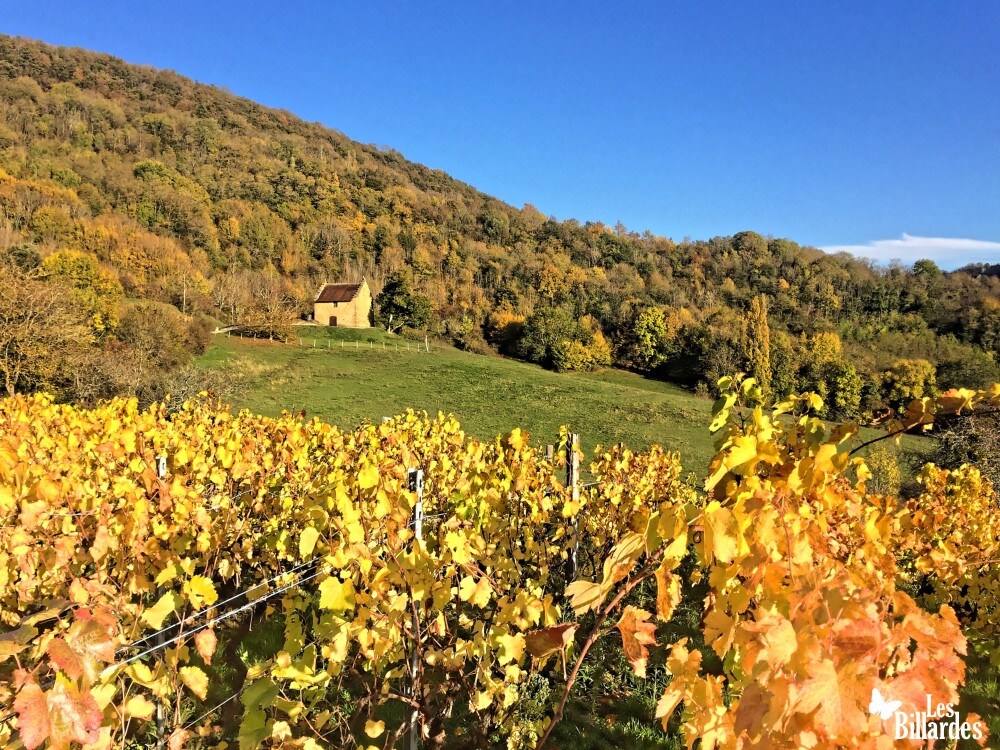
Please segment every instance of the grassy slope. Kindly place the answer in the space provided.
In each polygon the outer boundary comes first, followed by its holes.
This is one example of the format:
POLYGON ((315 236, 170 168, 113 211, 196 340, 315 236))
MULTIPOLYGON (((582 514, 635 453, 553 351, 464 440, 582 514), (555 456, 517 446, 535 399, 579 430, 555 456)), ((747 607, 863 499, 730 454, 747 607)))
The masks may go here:
POLYGON ((591 374, 560 374, 514 360, 471 354, 433 344, 430 352, 418 351, 416 341, 406 351, 407 341, 376 330, 365 331, 304 327, 297 331, 305 340, 305 346, 249 341, 219 336, 199 365, 244 373, 248 381, 233 398, 236 405, 266 414, 301 410, 348 429, 364 420, 376 421, 411 408, 454 414, 469 434, 486 439, 518 426, 529 431, 537 443, 554 443, 561 424, 580 432, 584 449, 621 441, 638 450, 656 442, 681 453, 687 469, 702 473, 713 449, 707 428, 712 403, 669 384, 614 370, 591 374))
MULTIPOLYGON (((532 364, 498 357, 473 354, 434 344, 429 353, 421 350, 424 344, 389 335, 379 329, 357 330, 304 326, 295 331, 304 343, 287 344, 217 336, 211 349, 197 362, 200 366, 238 374, 240 382, 232 399, 234 405, 268 415, 301 410, 344 428, 414 409, 455 414, 468 434, 486 439, 518 427, 526 429, 539 444, 555 442, 561 424, 578 431, 587 454, 598 444, 622 442, 637 450, 655 443, 680 452, 686 470, 702 475, 714 450, 708 428, 712 402, 667 383, 612 368, 598 373, 555 373, 532 364)), ((922 438, 906 437, 903 442, 903 454, 921 454, 928 448, 922 438)), ((866 438, 878 435, 875 430, 862 430, 866 438)))

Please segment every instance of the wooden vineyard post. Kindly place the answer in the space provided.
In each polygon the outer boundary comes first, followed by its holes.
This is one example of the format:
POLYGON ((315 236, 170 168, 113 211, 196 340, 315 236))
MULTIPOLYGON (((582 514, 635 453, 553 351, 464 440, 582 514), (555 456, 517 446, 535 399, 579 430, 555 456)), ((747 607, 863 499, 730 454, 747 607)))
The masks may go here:
POLYGON ((554 460, 554 446, 550 444, 546 446, 546 450, 545 457, 546 455, 546 460, 550 462, 554 460))
MULTIPOLYGON (((579 433, 570 433, 567 445, 566 486, 570 488, 572 502, 574 507, 578 506, 580 494, 579 479, 579 433)), ((571 523, 571 539, 572 545, 567 562, 567 581, 571 582, 576 579, 578 570, 578 549, 579 539, 578 522, 575 516, 571 523)))
MULTIPOLYGON (((167 722, 167 717, 162 701, 157 701, 155 718, 156 728, 156 746, 157 750, 163 750, 166 746, 167 738, 166 734, 167 722)), ((162 480, 166 477, 167 461, 167 457, 163 454, 156 456, 156 470, 158 479, 162 480)), ((158 647, 163 645, 166 639, 166 634, 160 633, 153 638, 152 645, 158 647)), ((162 587, 157 587, 156 594, 157 598, 163 595, 164 591, 162 587)))
POLYGON ((423 482, 423 470, 419 469, 410 469, 408 473, 409 489, 417 494, 417 500, 415 505, 413 523, 414 521, 415 538, 418 540, 422 539, 422 533, 423 513, 422 504, 423 482))
MULTIPOLYGON (((422 540, 423 510, 422 504, 423 484, 423 469, 409 469, 408 474, 409 491, 416 493, 416 501, 413 514, 414 542, 415 547, 422 540)), ((420 651, 418 646, 420 635, 420 624, 415 604, 412 618, 413 638, 413 650, 410 657, 410 696, 419 705, 420 697, 419 673, 420 665, 420 651)), ((412 708, 409 733, 408 750, 417 750, 420 738, 420 708, 416 705, 412 708)))

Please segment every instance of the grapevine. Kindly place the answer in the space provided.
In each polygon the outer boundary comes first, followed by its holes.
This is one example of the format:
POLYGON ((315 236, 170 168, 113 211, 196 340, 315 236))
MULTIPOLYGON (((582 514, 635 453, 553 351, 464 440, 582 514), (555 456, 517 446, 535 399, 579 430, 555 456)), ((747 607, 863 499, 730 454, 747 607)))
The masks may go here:
MULTIPOLYGON (((826 425, 819 398, 807 394, 766 409, 755 382, 725 379, 713 422, 718 447, 701 494, 683 479, 677 454, 599 447, 589 468, 593 479, 576 496, 559 480, 568 442, 550 459, 520 429, 489 441, 469 439, 453 418, 412 413, 350 431, 287 414, 273 420, 204 399, 140 409, 134 400, 113 400, 92 409, 57 404, 47 395, 13 397, 0 404, 0 744, 27 747, 221 747, 224 711, 239 705, 239 747, 393 747, 413 726, 425 747, 441 746, 461 734, 469 744, 547 745, 596 640, 615 638, 639 679, 653 666, 673 676, 656 709, 665 729, 676 723, 688 742, 706 747, 882 747, 893 743, 884 720, 866 710, 873 689, 919 705, 926 699, 957 702, 968 641, 987 644, 996 632, 996 527, 993 490, 971 466, 949 472, 929 465, 920 475, 924 491, 910 502, 868 493, 857 425, 826 425), (227 647, 262 622, 277 628, 279 642, 221 694, 214 682, 227 647), (703 585, 702 645, 670 637, 670 623, 683 597, 699 580, 703 585), (559 687, 547 719, 526 719, 517 710, 532 674, 544 675, 559 687), (423 469, 424 538, 416 539, 411 520, 417 498, 406 477, 412 468, 423 469), (571 550, 581 555, 579 578, 566 580, 571 550), (704 667, 708 648, 721 660, 722 672, 704 667), (647 583, 656 589, 652 605, 637 594, 647 583)), ((955 392, 913 403, 886 434, 930 427, 936 415, 996 406, 1000 388, 955 392)))

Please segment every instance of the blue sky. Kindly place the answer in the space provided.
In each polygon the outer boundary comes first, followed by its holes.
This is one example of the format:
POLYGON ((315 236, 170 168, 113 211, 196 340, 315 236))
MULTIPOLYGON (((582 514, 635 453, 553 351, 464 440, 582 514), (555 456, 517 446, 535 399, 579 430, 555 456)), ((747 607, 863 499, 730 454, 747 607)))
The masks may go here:
POLYGON ((1000 25, 1000 4, 983 0, 957 2, 554 2, 212 2, 185 0, 163 3, 0 0, 0 31, 107 52, 137 63, 161 66, 338 129, 357 140, 389 146, 518 206, 527 202, 556 217, 617 222, 675 238, 705 238, 750 229, 822 247, 837 247, 888 260, 931 256, 950 267, 970 259, 1000 260, 1000 61, 995 42, 1000 25))

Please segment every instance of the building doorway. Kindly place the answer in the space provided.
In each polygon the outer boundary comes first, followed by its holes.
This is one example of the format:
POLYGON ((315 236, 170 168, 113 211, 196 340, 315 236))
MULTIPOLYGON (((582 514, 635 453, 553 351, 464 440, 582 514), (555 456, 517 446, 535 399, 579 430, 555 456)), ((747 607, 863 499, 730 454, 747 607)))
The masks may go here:
POLYGON ((336 316, 330 316, 329 321, 329 326, 335 327, 338 325, 336 316))

